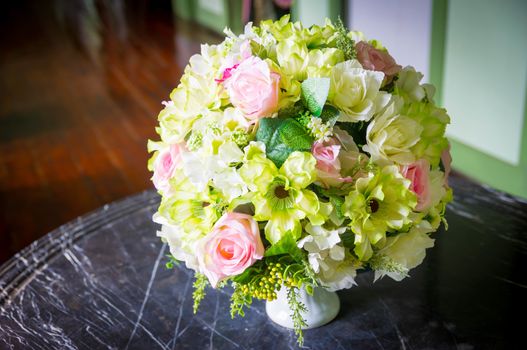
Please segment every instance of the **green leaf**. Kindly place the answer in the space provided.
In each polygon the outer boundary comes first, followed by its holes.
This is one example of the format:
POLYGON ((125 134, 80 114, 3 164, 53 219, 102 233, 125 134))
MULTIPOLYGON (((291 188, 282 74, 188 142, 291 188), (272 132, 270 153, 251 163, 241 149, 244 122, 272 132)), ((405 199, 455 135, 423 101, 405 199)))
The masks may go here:
POLYGON ((247 268, 244 272, 239 275, 233 277, 232 280, 237 283, 244 284, 248 283, 251 279, 254 274, 254 273, 253 269, 249 268, 247 268))
POLYGON ((345 201, 344 196, 350 191, 345 189, 333 188, 326 189, 318 186, 313 186, 312 189, 319 197, 324 197, 328 199, 335 209, 338 219, 344 219, 345 217, 342 207, 343 207, 345 201))
POLYGON ((265 257, 287 254, 291 256, 294 260, 298 262, 302 262, 304 258, 304 254, 303 254, 301 249, 297 245, 294 236, 291 231, 287 231, 284 235, 280 240, 269 248, 264 254, 265 257))
POLYGON ((283 164, 290 154, 295 151, 310 151, 312 145, 314 140, 308 132, 302 125, 292 118, 281 119, 277 118, 262 118, 256 136, 256 140, 264 143, 266 147, 266 156, 270 159, 279 167, 283 164))
POLYGON ((297 101, 296 103, 288 107, 283 108, 278 111, 278 118, 284 118, 295 117, 305 111, 305 107, 303 105, 302 101, 297 101))
POLYGON ((334 126, 338 119, 340 114, 339 110, 335 107, 330 105, 325 105, 320 116, 320 117, 324 123, 329 125, 330 127, 334 126))
POLYGON ((353 248, 355 245, 354 240, 355 242, 355 237, 351 230, 347 230, 342 234, 340 236, 343 246, 347 248, 353 248))
POLYGON ((341 219, 342 219, 345 217, 343 211, 342 212, 342 207, 344 203, 344 198, 340 197, 341 196, 328 195, 329 198, 331 203, 334 207, 338 218, 341 219))
POLYGON ((250 282, 254 276, 260 274, 263 265, 263 261, 259 260, 254 264, 246 269, 240 274, 233 277, 232 280, 233 281, 240 284, 246 284, 250 282))
POLYGON ((284 120, 279 129, 280 138, 283 143, 288 147, 294 150, 310 150, 314 140, 310 135, 308 131, 299 123, 295 120, 293 118, 284 120))
POLYGON ((301 86, 302 90, 302 97, 304 102, 306 106, 311 112, 315 116, 319 117, 321 114, 329 92, 330 83, 330 79, 326 77, 321 78, 309 78, 302 82, 301 86))

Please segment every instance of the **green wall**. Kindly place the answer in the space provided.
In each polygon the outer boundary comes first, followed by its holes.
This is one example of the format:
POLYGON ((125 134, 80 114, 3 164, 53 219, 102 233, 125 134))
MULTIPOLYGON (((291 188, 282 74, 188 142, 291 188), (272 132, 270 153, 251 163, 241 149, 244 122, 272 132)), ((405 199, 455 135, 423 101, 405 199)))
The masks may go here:
MULTIPOLYGON (((527 198, 527 0, 432 0, 430 51, 430 66, 429 79, 437 88, 436 102, 447 109, 453 121, 446 132, 452 144, 453 167, 472 178, 504 191, 527 198)), ((325 16, 335 19, 340 15, 344 20, 349 16, 340 13, 343 4, 360 0, 324 1, 296 0, 293 9, 293 18, 302 21, 307 25, 324 23, 325 16)), ((409 3, 401 2, 401 6, 409 6, 409 3)))
POLYGON ((331 20, 335 20, 340 16, 344 22, 346 17, 341 11, 343 2, 340 0, 294 0, 291 12, 293 20, 302 22, 304 26, 309 26, 315 24, 320 25, 324 25, 325 21, 325 18, 330 18, 331 20))
POLYGON ((449 128, 448 135, 452 142, 453 167, 480 181, 502 190, 527 198, 527 3, 521 0, 496 1, 492 0, 473 0, 455 1, 435 0, 433 13, 431 80, 441 91, 438 102, 446 107, 452 118, 452 124, 449 128))

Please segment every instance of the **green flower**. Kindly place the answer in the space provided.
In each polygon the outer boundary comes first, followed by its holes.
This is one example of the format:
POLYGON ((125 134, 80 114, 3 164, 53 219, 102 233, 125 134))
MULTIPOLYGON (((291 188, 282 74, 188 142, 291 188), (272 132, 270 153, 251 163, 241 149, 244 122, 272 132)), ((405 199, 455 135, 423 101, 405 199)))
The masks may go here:
POLYGON ((280 74, 280 80, 279 84, 280 92, 278 106, 278 110, 289 107, 293 104, 300 99, 301 91, 301 83, 292 75, 286 73, 287 68, 285 69, 281 67, 273 61, 267 60, 266 62, 269 64, 272 71, 280 74))
POLYGON ((190 64, 186 67, 185 72, 178 87, 173 90, 170 95, 171 101, 165 103, 165 108, 158 114, 159 126, 157 130, 163 141, 167 143, 177 143, 182 141, 191 129, 194 122, 200 118, 202 111, 207 109, 216 110, 220 108, 222 103, 222 97, 224 93, 221 88, 214 80, 214 71, 202 56, 198 55, 194 55, 190 60, 190 64))
POLYGON ((405 100, 417 101, 418 102, 423 100, 427 95, 427 88, 428 84, 420 84, 421 79, 423 78, 423 74, 416 71, 414 67, 408 65, 399 72, 397 81, 395 83, 395 88, 394 93, 405 98, 405 100))
POLYGON ((221 215, 224 204, 220 195, 214 191, 197 191, 195 187, 189 179, 184 175, 182 170, 177 170, 177 172, 171 180, 171 190, 168 195, 163 196, 158 212, 160 216, 164 218, 168 224, 175 225, 182 228, 185 232, 189 233, 198 231, 204 234, 208 233, 214 224, 221 215))
POLYGON ((307 79, 307 74, 306 69, 310 60, 306 59, 307 56, 309 51, 306 44, 297 41, 290 37, 289 39, 281 41, 276 45, 277 60, 281 70, 282 74, 290 76, 297 80, 301 81, 307 79))
POLYGON ((256 27, 260 36, 265 36, 265 34, 271 34, 278 42, 288 39, 292 39, 297 42, 307 45, 310 49, 322 47, 335 47, 336 35, 336 31, 334 25, 327 18, 324 26, 313 25, 308 28, 304 27, 300 22, 290 22, 290 15, 286 15, 277 20, 279 21, 268 20, 260 22, 260 28, 256 27))
POLYGON ((266 158, 264 153, 257 153, 256 148, 252 148, 250 157, 240 169, 240 174, 252 192, 250 196, 251 201, 255 207, 255 213, 254 218, 259 221, 268 221, 265 227, 265 236, 273 244, 279 241, 286 232, 290 231, 297 240, 300 236, 302 231, 300 220, 307 217, 315 224, 322 224, 331 211, 326 208, 329 204, 320 203, 315 193, 305 188, 316 180, 315 159, 309 152, 292 152, 279 170, 272 161, 266 158))
POLYGON ((409 216, 417 202, 415 194, 409 189, 410 182, 399 173, 397 166, 386 166, 375 173, 371 173, 366 177, 358 179, 355 184, 355 189, 346 196, 343 208, 344 215, 351 219, 350 227, 355 235, 355 247, 354 251, 361 261, 365 261, 371 258, 373 252, 372 245, 382 243, 386 237, 386 231, 400 229, 410 221, 409 216))
POLYGON ((296 23, 290 22, 290 15, 283 15, 279 20, 275 21, 271 20, 267 20, 260 22, 260 27, 263 32, 269 33, 277 40, 281 40, 289 37, 293 35, 297 31, 302 29, 301 23, 296 23))
POLYGON ((306 69, 308 77, 330 77, 332 70, 335 65, 344 61, 344 55, 342 51, 338 49, 334 48, 324 48, 320 49, 314 49, 309 51, 308 58, 308 64, 306 69))

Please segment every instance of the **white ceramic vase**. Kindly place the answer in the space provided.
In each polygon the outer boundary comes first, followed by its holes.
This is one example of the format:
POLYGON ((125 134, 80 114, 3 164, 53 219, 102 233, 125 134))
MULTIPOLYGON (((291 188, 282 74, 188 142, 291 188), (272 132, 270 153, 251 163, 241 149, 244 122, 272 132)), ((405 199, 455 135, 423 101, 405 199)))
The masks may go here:
MULTIPOLYGON (((306 307, 308 311, 302 315, 308 325, 302 329, 309 329, 319 327, 328 323, 336 317, 340 309, 340 301, 336 292, 330 292, 323 288, 315 287, 312 295, 309 295, 303 287, 298 291, 299 295, 299 299, 306 307)), ((291 316, 292 312, 288 305, 287 294, 287 288, 283 287, 277 294, 277 299, 266 302, 266 310, 267 314, 271 320, 280 325, 287 328, 294 328, 291 316)))

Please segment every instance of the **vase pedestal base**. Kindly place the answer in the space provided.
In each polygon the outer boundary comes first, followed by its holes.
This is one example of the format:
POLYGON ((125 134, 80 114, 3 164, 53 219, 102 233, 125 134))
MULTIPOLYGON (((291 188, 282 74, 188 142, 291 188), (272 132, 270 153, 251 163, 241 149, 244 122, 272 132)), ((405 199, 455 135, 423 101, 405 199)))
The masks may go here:
MULTIPOLYGON (((304 288, 299 289, 298 294, 298 300, 306 306, 307 312, 301 314, 308 325, 301 329, 309 329, 319 327, 328 323, 336 317, 340 309, 340 301, 336 293, 327 291, 323 288, 315 287, 312 295, 309 295, 304 288)), ((282 287, 277 296, 276 300, 266 302, 266 312, 270 319, 281 326, 292 329, 294 328, 293 322, 291 318, 292 311, 289 307, 287 297, 287 288, 282 287)))

